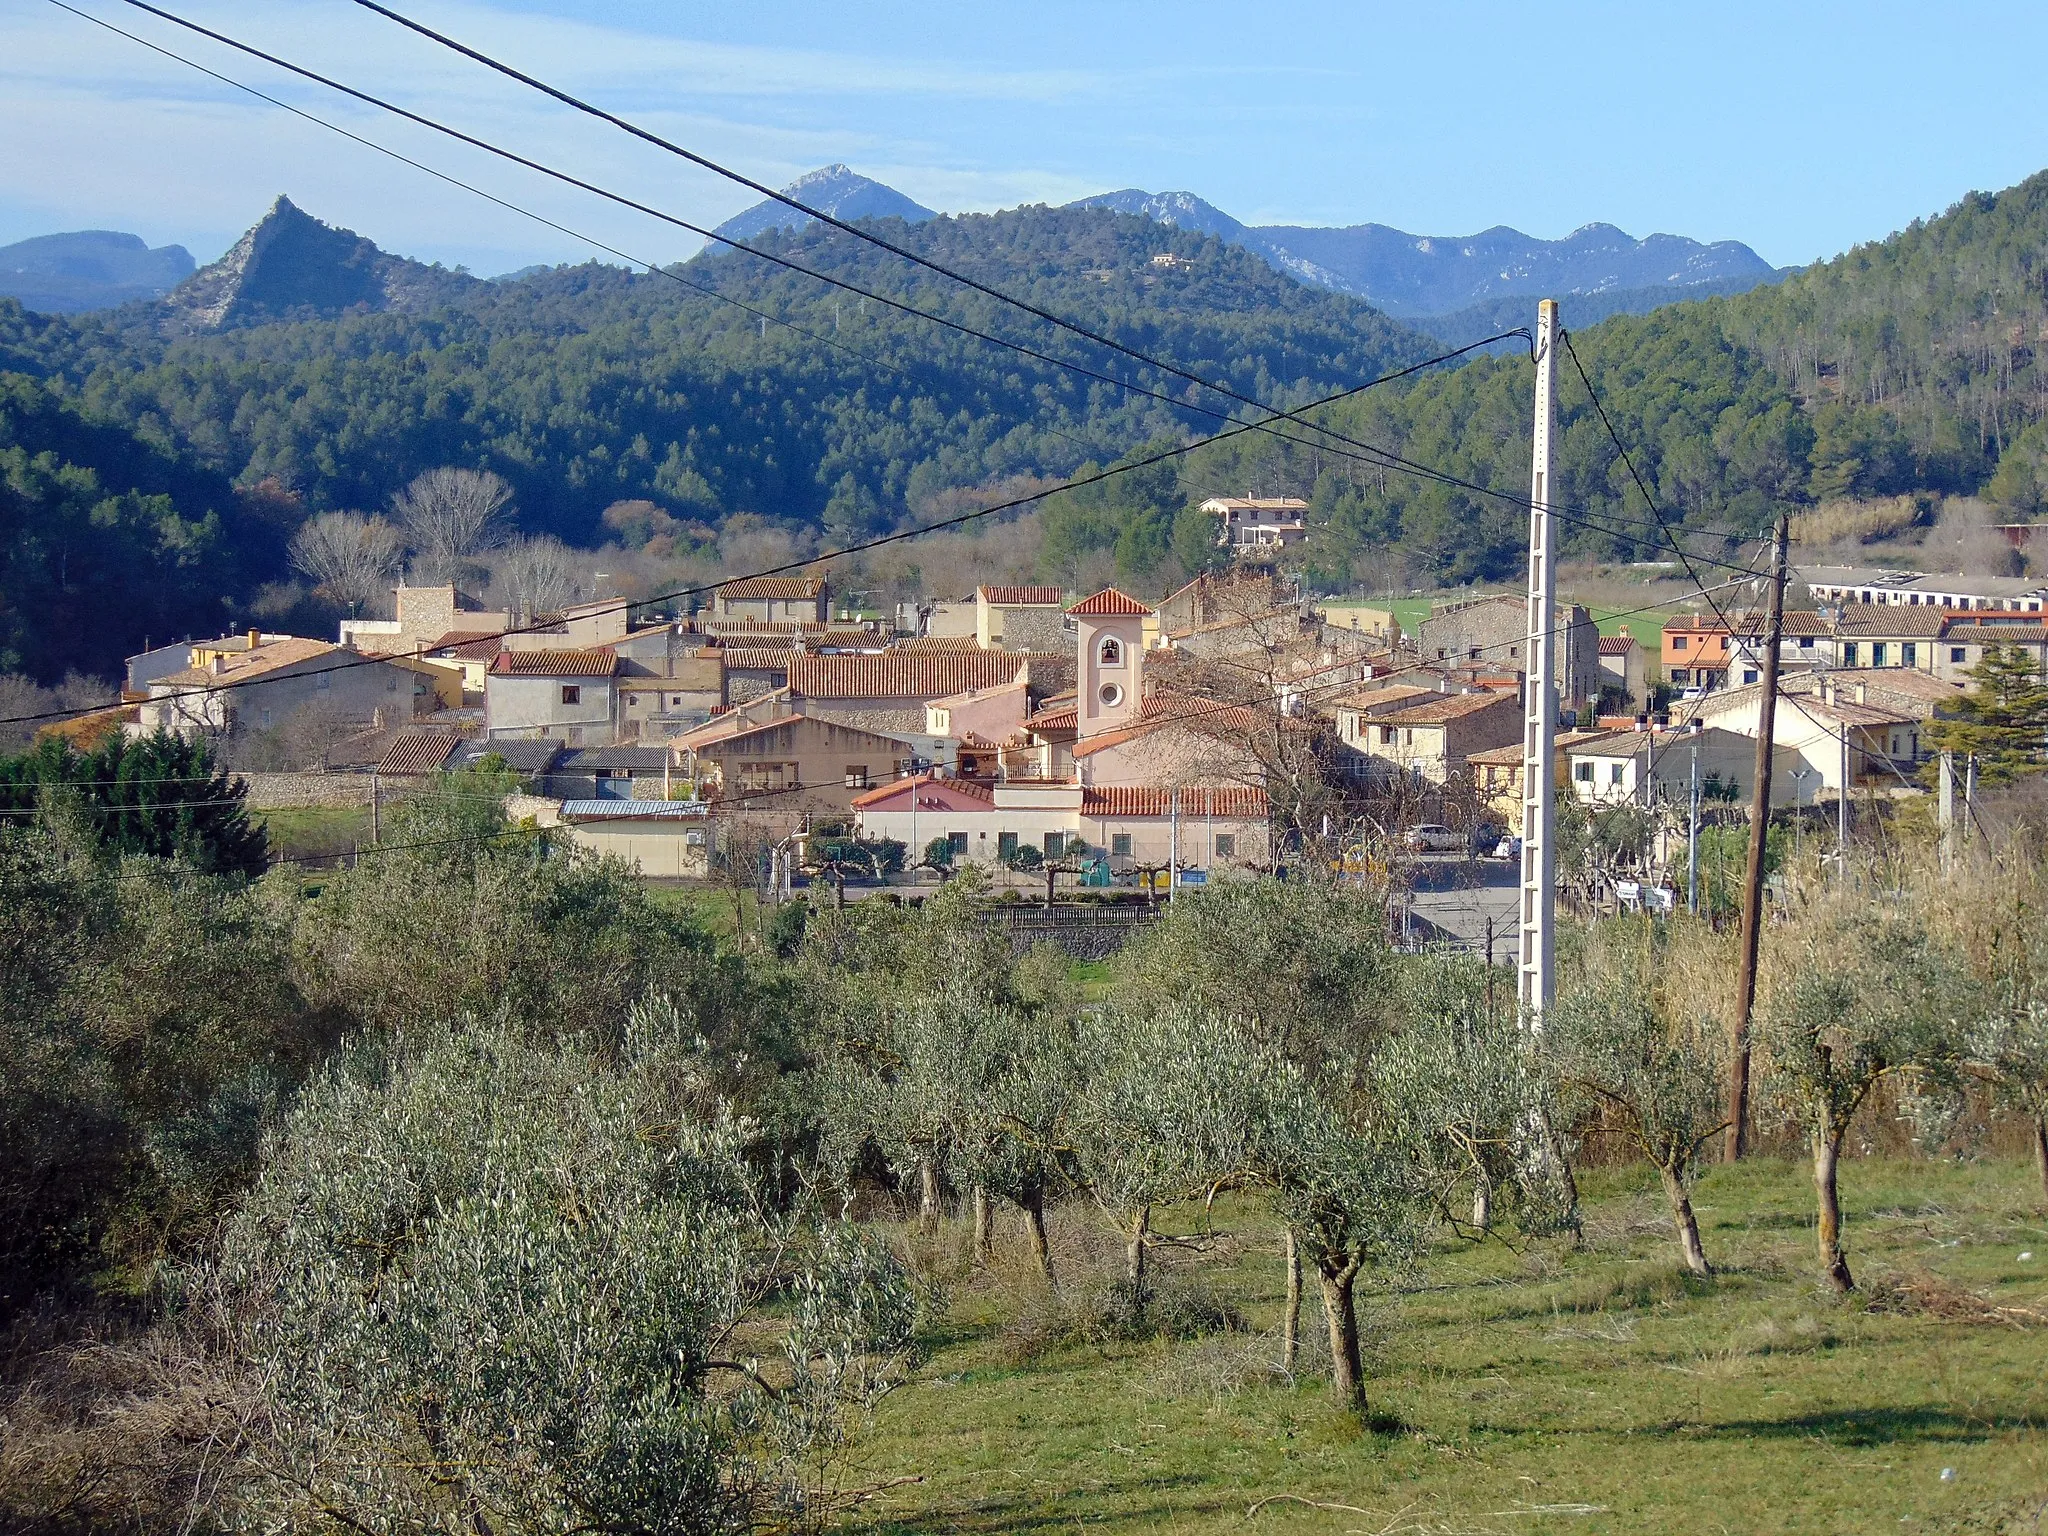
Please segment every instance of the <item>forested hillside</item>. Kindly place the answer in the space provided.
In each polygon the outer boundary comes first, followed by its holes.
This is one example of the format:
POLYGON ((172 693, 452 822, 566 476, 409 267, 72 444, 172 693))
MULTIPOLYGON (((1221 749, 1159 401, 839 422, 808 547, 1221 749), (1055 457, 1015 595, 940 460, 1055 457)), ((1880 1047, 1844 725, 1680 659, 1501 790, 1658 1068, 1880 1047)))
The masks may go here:
MULTIPOLYGON (((0 396, 11 536, 0 586, 8 659, 48 680, 72 664, 99 669, 147 635, 200 625, 285 575, 283 544, 295 519, 324 509, 377 508, 419 471, 446 463, 493 469, 513 484, 521 529, 588 546, 623 536, 648 581, 725 556, 721 529, 778 530, 787 547, 815 549, 975 503, 997 483, 1034 482, 1213 429, 1212 417, 1135 395, 867 302, 730 250, 694 259, 671 278, 591 265, 473 288, 441 307, 175 333, 151 304, 67 320, 0 303, 0 367, 34 376, 0 396), (659 518, 603 519, 618 501, 651 502, 659 518), (117 529, 85 550, 64 529, 117 529)), ((1780 509, 1835 496, 1983 492, 2023 515, 2048 504, 2039 347, 2048 344, 2048 174, 1768 287, 1585 326, 1576 347, 1661 503, 1690 526, 1756 532, 1780 509)), ((1465 492, 1368 465, 1340 443, 1304 449, 1249 436, 1091 495, 1052 501, 1027 540, 1004 545, 1005 574, 1165 584, 1208 557, 1188 501, 1218 490, 1299 491, 1317 510, 1306 575, 1327 587, 1508 577, 1519 567, 1527 462, 1529 362, 1507 354, 1374 392, 1330 414, 1332 426, 1497 492, 1465 492)), ((1290 406, 1432 353, 1437 344, 1349 298, 1304 286, 1214 238, 1103 210, 1031 208, 886 226, 892 238, 1247 394, 1290 406)), ((1186 400, 1189 388, 832 230, 764 235, 769 248, 869 288, 1186 400)), ((1642 504, 1568 361, 1561 369, 1567 551, 1609 559, 1656 556, 1642 504)), ((919 579, 902 565, 862 577, 880 586, 919 579)))

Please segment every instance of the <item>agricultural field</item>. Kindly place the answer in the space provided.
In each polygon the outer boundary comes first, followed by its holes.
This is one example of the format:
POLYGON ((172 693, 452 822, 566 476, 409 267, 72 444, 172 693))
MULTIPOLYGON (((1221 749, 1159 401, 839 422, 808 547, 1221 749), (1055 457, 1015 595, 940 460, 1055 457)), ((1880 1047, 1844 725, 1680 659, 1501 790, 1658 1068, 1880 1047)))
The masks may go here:
MULTIPOLYGON (((1420 1274, 1366 1303, 1371 1405, 1363 1420, 1329 1404, 1312 1277, 1297 1375, 1278 1370, 1284 1277, 1277 1232, 1254 1206, 1219 1199, 1206 1245, 1161 1252, 1160 1310, 1183 1338, 1132 1342, 1100 1337, 1090 1321, 1122 1256, 1118 1237, 1086 1208, 1067 1206, 1052 1223, 1061 1292, 1049 1294, 1005 1242, 993 1274, 956 1271, 929 1365, 883 1406, 855 1482, 900 1479, 849 1523, 872 1533, 1039 1531, 1472 1533, 1702 1531, 2036 1531, 2048 1526, 2048 1227, 2034 1170, 2019 1161, 1855 1160, 1843 1175, 1849 1240, 1861 1290, 1839 1302, 1814 1277, 1811 1186, 1805 1164, 1765 1159, 1707 1172, 1695 1197, 1715 1278, 1695 1279, 1682 1270, 1654 1179, 1627 1168, 1588 1172, 1585 1240, 1439 1241, 1420 1274)), ((966 1234, 948 1228, 933 1259, 958 1266, 966 1234)), ((1201 1213, 1187 1209, 1176 1232, 1196 1231, 1201 1213)))

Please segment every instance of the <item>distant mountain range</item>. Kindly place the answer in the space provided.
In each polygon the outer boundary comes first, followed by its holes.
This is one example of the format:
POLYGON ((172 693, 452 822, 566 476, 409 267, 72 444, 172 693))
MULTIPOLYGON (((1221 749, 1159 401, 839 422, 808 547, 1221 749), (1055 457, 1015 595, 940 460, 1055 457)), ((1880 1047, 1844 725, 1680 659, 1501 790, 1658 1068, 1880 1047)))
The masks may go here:
POLYGON ((1601 313, 1636 312, 1678 299, 1743 290, 1783 275, 1744 244, 1730 240, 1705 244, 1680 236, 1657 234, 1639 240, 1608 224, 1588 224, 1559 241, 1540 240, 1501 225, 1464 237, 1417 236, 1376 223, 1345 227, 1247 226, 1189 192, 1151 194, 1133 189, 1082 199, 1077 206, 1104 207, 1211 235, 1254 252, 1299 279, 1362 297, 1391 316, 1416 320, 1449 315, 1510 296, 1604 296, 1628 300, 1603 309, 1601 313))
MULTIPOLYGON (((1458 345, 1526 319, 1527 301, 1544 295, 1568 299, 1571 322, 1582 327, 1614 313, 1641 313, 1677 300, 1740 292, 1785 276, 1739 241, 1705 243, 1664 233, 1638 239, 1608 224, 1588 224, 1560 241, 1540 240, 1501 225, 1464 238, 1417 236, 1376 223, 1344 227, 1248 226, 1192 193, 1126 190, 1084 198, 1069 207, 1108 209, 1221 239, 1300 281, 1355 297, 1458 345)), ((206 329, 295 315, 330 315, 353 307, 414 309, 453 297, 476 281, 466 274, 391 256, 349 231, 328 228, 282 199, 225 257, 196 273, 183 247, 151 250, 136 236, 102 231, 46 236, 0 249, 0 294, 18 297, 27 308, 69 313, 168 295, 175 326, 206 329)), ((913 225, 939 217, 932 209, 840 163, 812 171, 783 189, 787 195, 842 219, 899 218, 913 225)), ((812 222, 771 198, 718 225, 717 234, 739 242, 812 222)), ((496 280, 517 281, 550 269, 530 266, 496 280)))
MULTIPOLYGON (((893 189, 853 171, 842 163, 814 170, 781 190, 784 194, 842 220, 895 217, 914 223, 932 219, 938 214, 893 189)), ((717 226, 716 233, 730 240, 749 240, 772 229, 797 229, 813 221, 776 201, 768 198, 717 226)))
POLYGON ((134 234, 96 230, 39 236, 0 248, 0 296, 15 297, 27 308, 46 313, 71 313, 112 307, 133 300, 160 297, 194 272, 194 258, 180 245, 152 249, 134 234))

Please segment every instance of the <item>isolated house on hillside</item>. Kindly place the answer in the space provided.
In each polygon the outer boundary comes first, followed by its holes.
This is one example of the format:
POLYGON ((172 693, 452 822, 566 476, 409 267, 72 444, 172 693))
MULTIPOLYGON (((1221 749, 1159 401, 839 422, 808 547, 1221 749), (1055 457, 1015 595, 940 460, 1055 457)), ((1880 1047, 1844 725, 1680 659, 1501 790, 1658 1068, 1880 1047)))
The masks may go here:
POLYGON ((1219 519, 1217 542, 1239 556, 1270 556, 1305 539, 1308 502, 1295 497, 1213 497, 1201 503, 1201 510, 1219 519))

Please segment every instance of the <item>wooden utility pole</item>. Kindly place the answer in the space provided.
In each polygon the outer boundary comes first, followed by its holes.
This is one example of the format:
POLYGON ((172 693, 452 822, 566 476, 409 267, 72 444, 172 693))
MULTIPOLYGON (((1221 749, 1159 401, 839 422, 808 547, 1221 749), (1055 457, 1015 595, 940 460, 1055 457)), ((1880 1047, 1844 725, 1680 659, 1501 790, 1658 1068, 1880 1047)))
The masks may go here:
POLYGON ((1775 717, 1783 604, 1788 558, 1788 517, 1781 514, 1774 539, 1772 573, 1768 600, 1750 836, 1741 929, 1742 955, 1729 1072, 1727 1160, 1733 1162, 1747 1152, 1750 1087, 1750 1025, 1754 1002, 1763 910, 1763 888, 1771 803, 1775 717))

